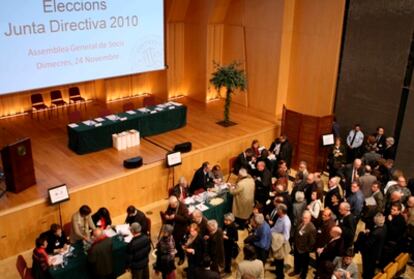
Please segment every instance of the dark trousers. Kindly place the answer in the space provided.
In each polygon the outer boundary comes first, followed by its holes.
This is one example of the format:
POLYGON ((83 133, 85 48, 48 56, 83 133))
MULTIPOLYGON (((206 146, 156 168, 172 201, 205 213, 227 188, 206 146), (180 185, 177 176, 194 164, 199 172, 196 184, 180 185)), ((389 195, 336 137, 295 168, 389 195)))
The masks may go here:
POLYGON ((294 270, 296 274, 300 274, 300 278, 305 279, 306 279, 308 271, 309 261, 309 252, 303 253, 299 253, 300 252, 295 249, 294 256, 294 270))
POLYGON ((230 240, 225 240, 224 243, 224 272, 229 273, 231 273, 232 255, 232 250, 233 245, 235 245, 234 243, 229 241, 230 240))
POLYGON ((275 269, 276 277, 278 279, 284 279, 284 259, 279 260, 275 259, 274 261, 275 265, 275 269))
POLYGON ((362 253, 362 263, 363 269, 362 278, 367 279, 373 278, 375 274, 376 262, 375 257, 374 259, 371 255, 367 255, 364 253, 362 253))
POLYGON ((136 270, 131 270, 132 279, 149 279, 149 270, 148 266, 147 266, 142 269, 136 270))
POLYGON ((181 239, 174 239, 175 243, 175 247, 177 251, 176 256, 177 258, 178 256, 180 260, 184 260, 185 256, 184 250, 183 250, 181 242, 181 239))
POLYGON ((257 258, 258 259, 262 261, 263 263, 263 265, 265 265, 268 255, 268 250, 262 249, 264 248, 255 247, 257 258))
POLYGON ((235 222, 238 226, 239 231, 240 230, 244 230, 245 229, 247 220, 246 219, 242 219, 237 217, 235 217, 235 222))

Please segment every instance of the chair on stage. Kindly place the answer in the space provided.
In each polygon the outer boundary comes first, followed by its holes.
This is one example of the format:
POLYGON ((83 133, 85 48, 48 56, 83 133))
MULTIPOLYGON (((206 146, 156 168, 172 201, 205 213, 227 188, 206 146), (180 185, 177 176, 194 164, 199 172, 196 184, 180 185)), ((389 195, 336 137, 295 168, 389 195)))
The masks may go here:
POLYGON ((37 119, 39 119, 39 111, 42 110, 43 110, 43 112, 44 116, 46 112, 48 113, 48 117, 50 120, 49 108, 44 102, 43 97, 41 94, 37 93, 38 94, 32 94, 31 97, 31 102, 32 106, 31 113, 31 118, 33 118, 33 113, 36 112, 37 112, 37 119))
POLYGON ((229 160, 229 174, 226 182, 228 182, 232 174, 234 174, 234 165, 237 159, 237 156, 233 156, 235 157, 231 157, 229 160))
POLYGON ((83 102, 85 110, 87 109, 86 104, 86 99, 81 96, 80 91, 78 87, 70 87, 69 90, 69 102, 75 104, 75 108, 77 103, 80 103, 80 107, 83 102))
POLYGON ((77 110, 73 110, 75 111, 71 111, 68 113, 68 117, 69 123, 76 123, 81 122, 82 118, 81 111, 77 110))
POLYGON ((63 100, 61 91, 59 90, 54 90, 50 92, 51 101, 51 105, 55 107, 56 107, 57 116, 59 116, 59 107, 61 107, 63 113, 63 109, 67 106, 67 102, 63 100))
POLYGON ((16 263, 16 267, 18 271, 21 278, 24 279, 31 279, 33 278, 32 273, 30 267, 29 269, 25 260, 22 255, 18 255, 16 263))
POLYGON ((143 107, 151 106, 155 106, 156 105, 155 98, 155 97, 151 95, 149 96, 145 96, 143 99, 143 107))
POLYGON ((135 108, 133 103, 132 102, 128 102, 124 104, 123 105, 123 109, 124 113, 125 111, 134 110, 135 108))

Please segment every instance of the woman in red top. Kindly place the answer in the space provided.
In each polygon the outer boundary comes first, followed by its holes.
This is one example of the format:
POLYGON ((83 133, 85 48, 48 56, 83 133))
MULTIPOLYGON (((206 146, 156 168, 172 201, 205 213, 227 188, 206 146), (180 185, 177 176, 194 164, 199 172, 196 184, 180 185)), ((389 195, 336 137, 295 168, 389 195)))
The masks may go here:
POLYGON ((92 219, 96 227, 105 230, 107 227, 112 225, 112 220, 111 222, 110 214, 107 208, 103 207, 96 212, 96 213, 92 215, 92 219))
POLYGON ((36 247, 33 251, 33 253, 32 257, 33 261, 32 274, 35 279, 38 279, 51 278, 50 274, 49 274, 48 270, 52 262, 48 255, 46 251, 47 243, 48 245, 47 240, 45 236, 41 236, 36 239, 35 243, 36 247))

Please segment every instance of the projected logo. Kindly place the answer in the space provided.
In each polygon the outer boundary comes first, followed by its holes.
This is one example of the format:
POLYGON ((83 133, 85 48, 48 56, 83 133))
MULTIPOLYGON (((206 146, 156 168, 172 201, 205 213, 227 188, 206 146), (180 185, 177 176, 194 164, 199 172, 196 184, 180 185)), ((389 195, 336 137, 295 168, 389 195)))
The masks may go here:
POLYGON ((152 36, 154 37, 149 37, 145 38, 142 42, 138 43, 136 47, 133 48, 131 55, 131 59, 132 63, 131 67, 133 71, 149 71, 162 68, 164 64, 163 42, 158 37, 152 36))

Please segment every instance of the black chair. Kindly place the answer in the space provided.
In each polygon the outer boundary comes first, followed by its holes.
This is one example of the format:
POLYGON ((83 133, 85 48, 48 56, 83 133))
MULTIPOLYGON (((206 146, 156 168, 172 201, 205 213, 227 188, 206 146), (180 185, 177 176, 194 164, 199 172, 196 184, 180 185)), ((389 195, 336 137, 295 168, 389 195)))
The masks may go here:
POLYGON ((31 97, 31 102, 32 106, 31 113, 31 118, 33 118, 33 113, 36 112, 37 112, 37 119, 39 119, 39 115, 38 111, 44 110, 43 111, 44 116, 47 110, 48 116, 49 120, 50 119, 49 108, 44 102, 43 97, 41 94, 37 93, 38 94, 32 94, 31 97))
POLYGON ((85 110, 86 110, 86 99, 81 96, 80 91, 78 87, 70 87, 69 90, 69 101, 70 103, 74 103, 76 107, 77 102, 78 103, 82 104, 83 102, 85 110))
POLYGON ((59 115, 59 107, 61 107, 63 113, 63 109, 67 106, 67 102, 63 100, 61 91, 59 90, 54 90, 50 92, 51 101, 51 105, 55 107, 56 107, 57 115, 59 115))

